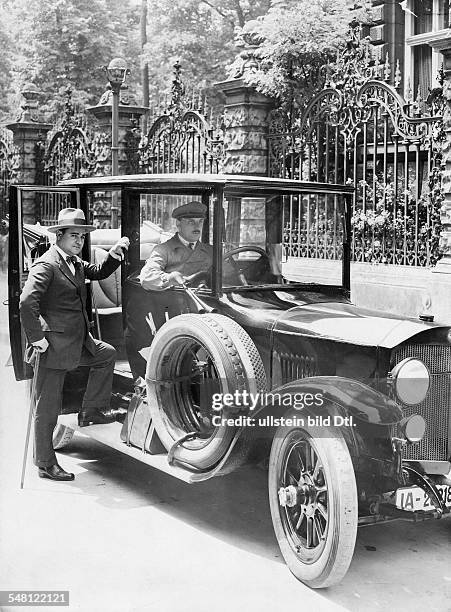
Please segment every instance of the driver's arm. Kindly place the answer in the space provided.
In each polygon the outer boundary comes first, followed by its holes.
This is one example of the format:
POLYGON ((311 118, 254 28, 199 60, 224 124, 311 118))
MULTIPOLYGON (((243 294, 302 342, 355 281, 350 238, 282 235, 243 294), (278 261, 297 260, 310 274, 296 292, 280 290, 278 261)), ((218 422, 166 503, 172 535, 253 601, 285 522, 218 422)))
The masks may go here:
POLYGON ((142 269, 139 275, 139 280, 143 288, 147 290, 161 291, 171 287, 183 284, 184 278, 180 272, 174 271, 169 273, 165 272, 168 264, 168 254, 166 249, 161 245, 157 245, 152 252, 142 269))

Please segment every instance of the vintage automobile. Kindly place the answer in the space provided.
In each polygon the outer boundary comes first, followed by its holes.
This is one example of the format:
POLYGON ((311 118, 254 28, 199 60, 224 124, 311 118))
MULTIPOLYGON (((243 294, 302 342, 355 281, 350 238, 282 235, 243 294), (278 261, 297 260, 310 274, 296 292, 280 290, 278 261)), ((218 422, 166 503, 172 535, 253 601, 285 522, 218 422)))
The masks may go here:
MULTIPOLYGON (((128 257, 110 279, 91 284, 91 307, 95 333, 118 348, 113 401, 126 409, 126 421, 83 428, 80 432, 186 482, 195 483, 228 473, 250 460, 267 466, 270 510, 277 540, 289 569, 299 580, 316 589, 338 583, 346 573, 353 555, 357 526, 386 520, 439 518, 451 511, 450 455, 451 451, 451 328, 356 307, 350 301, 350 214, 353 192, 349 186, 243 176, 174 174, 83 178, 65 181, 57 187, 11 187, 9 281, 10 338, 16 379, 30 378, 31 372, 22 359, 25 344, 18 311, 19 294, 31 262, 50 245, 45 228, 65 205, 80 206, 91 220, 97 202, 114 198, 119 207, 120 229, 94 231, 85 245, 84 258, 99 260, 121 232, 132 240, 128 257), (160 291, 145 291, 137 276, 153 247, 173 232, 171 213, 175 206, 200 199, 208 208, 202 240, 213 245, 212 269, 198 271, 188 286, 160 291), (294 218, 317 230, 302 239, 310 248, 300 248, 295 259, 284 252, 284 227, 296 231, 294 218), (327 245, 327 258, 319 261, 314 252, 320 242, 327 245)), ((79 369, 66 376, 63 411, 53 437, 56 449, 68 444, 75 431, 86 372, 79 369)))

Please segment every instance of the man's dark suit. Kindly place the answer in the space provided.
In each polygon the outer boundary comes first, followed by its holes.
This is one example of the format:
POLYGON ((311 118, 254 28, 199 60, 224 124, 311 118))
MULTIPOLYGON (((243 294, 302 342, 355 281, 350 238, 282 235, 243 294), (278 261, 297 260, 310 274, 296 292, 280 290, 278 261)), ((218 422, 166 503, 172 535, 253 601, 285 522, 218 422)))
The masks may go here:
POLYGON ((41 357, 36 389, 37 399, 35 422, 35 464, 40 467, 48 467, 57 463, 52 443, 52 435, 61 409, 62 391, 66 372, 81 366, 90 366, 91 370, 82 408, 89 409, 109 407, 115 354, 115 349, 109 345, 96 340, 89 334, 89 321, 86 309, 86 292, 85 279, 96 280, 108 277, 121 262, 109 255, 101 265, 95 265, 85 262, 77 263, 75 277, 56 248, 52 247, 32 265, 20 299, 21 320, 29 342, 37 342, 45 337, 50 345, 41 357))

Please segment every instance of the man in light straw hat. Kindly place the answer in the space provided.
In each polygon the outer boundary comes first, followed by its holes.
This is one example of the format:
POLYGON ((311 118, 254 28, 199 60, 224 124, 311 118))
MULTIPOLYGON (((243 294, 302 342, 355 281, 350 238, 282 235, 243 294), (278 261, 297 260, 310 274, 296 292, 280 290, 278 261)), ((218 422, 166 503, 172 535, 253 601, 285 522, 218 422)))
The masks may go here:
POLYGON ((88 382, 79 416, 79 426, 113 421, 115 415, 109 407, 115 357, 115 349, 110 345, 94 339, 89 332, 89 321, 86 309, 86 292, 85 279, 96 280, 108 277, 119 265, 124 252, 129 246, 129 238, 123 237, 111 248, 105 261, 98 266, 79 259, 86 234, 94 230, 95 226, 87 224, 82 209, 66 208, 60 211, 57 224, 46 229, 56 235, 56 243, 32 265, 20 299, 21 320, 28 340, 41 354, 36 386, 36 401, 34 462, 38 468, 40 477, 55 480, 73 480, 74 475, 66 472, 58 465, 52 442, 53 431, 61 410, 62 392, 66 372, 81 366, 90 366, 88 382))

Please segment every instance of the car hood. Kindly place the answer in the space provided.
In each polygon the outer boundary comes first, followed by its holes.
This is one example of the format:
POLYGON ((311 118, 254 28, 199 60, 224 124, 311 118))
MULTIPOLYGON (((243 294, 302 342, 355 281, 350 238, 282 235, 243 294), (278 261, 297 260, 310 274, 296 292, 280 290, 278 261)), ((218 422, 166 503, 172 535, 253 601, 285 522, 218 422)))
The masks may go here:
POLYGON ((337 302, 299 305, 292 307, 281 314, 274 323, 273 331, 293 335, 311 336, 330 339, 353 344, 369 346, 378 346, 390 349, 412 337, 431 328, 436 329, 441 326, 430 323, 400 317, 358 307, 351 304, 337 302))

